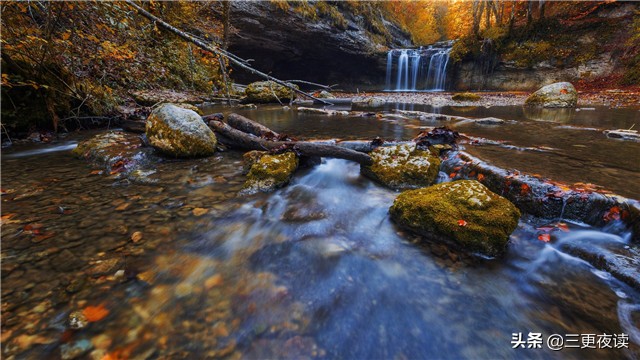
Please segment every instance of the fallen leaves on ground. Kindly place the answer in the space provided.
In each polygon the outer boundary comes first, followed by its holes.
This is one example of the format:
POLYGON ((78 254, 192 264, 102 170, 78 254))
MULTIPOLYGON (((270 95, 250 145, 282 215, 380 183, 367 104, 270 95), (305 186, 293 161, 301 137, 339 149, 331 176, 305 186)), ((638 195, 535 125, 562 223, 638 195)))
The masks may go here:
POLYGON ((197 216, 201 216, 207 213, 208 213, 209 209, 203 208, 194 208, 192 211, 193 215, 197 216))
POLYGON ((104 307, 104 305, 99 305, 97 306, 88 306, 84 308, 82 312, 83 314, 89 322, 95 322, 99 321, 103 319, 109 314, 109 310, 104 307))
POLYGON ((143 236, 142 232, 136 231, 131 236, 131 240, 135 243, 139 241, 143 238, 143 236))

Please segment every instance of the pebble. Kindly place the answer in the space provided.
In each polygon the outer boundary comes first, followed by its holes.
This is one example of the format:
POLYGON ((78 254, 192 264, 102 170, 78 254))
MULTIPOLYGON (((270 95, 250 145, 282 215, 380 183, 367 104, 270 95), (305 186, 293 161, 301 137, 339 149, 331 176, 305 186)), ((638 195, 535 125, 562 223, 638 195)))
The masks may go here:
POLYGON ((184 282, 177 285, 174 292, 177 297, 184 297, 189 295, 193 292, 193 288, 192 284, 184 282))
POLYGON ((88 325, 88 321, 82 311, 75 311, 70 314, 68 319, 69 327, 72 329, 81 329, 87 326, 88 325))
POLYGON ((92 345, 90 341, 86 339, 82 339, 72 343, 62 345, 60 348, 61 352, 61 358, 64 360, 71 359, 75 359, 81 356, 92 349, 92 345))
POLYGON ((208 290, 214 287, 222 285, 223 281, 222 277, 220 274, 216 274, 206 279, 204 286, 208 290))

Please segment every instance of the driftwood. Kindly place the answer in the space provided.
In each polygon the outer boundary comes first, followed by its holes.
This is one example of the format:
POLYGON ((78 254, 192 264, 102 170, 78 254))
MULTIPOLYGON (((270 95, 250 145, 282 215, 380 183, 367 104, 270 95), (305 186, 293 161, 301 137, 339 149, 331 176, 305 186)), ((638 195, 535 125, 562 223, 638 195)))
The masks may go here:
POLYGON ((130 6, 138 11, 138 13, 154 22, 160 27, 194 44, 204 50, 215 54, 221 57, 227 58, 232 63, 252 73, 286 87, 299 94, 327 105, 333 105, 331 103, 315 97, 294 87, 294 86, 267 74, 257 70, 247 65, 247 61, 240 58, 224 50, 208 45, 194 36, 179 29, 169 24, 163 20, 155 16, 142 8, 131 0, 124 1, 130 6))
POLYGON ((248 150, 276 151, 289 149, 302 156, 311 157, 327 157, 344 159, 357 162, 364 165, 368 165, 372 164, 372 158, 367 154, 352 150, 329 143, 325 142, 293 141, 275 141, 269 139, 278 136, 278 134, 263 126, 251 120, 236 114, 232 114, 228 117, 231 123, 229 124, 204 116, 203 118, 216 133, 220 142, 233 148, 238 148, 248 150), (232 127, 230 124, 234 124, 237 128, 232 127), (247 131, 240 130, 238 128, 244 129, 247 131), (260 137, 264 135, 268 138, 260 137))

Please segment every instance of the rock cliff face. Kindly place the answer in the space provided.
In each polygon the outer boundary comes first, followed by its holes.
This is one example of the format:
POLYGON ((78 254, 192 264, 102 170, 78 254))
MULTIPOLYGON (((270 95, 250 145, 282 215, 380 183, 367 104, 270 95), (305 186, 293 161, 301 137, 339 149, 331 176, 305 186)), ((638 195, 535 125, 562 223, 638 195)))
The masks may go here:
MULTIPOLYGON (((355 14, 338 5, 333 5, 330 15, 310 15, 297 10, 286 2, 282 8, 271 2, 238 1, 232 2, 230 20, 232 27, 229 40, 229 51, 243 58, 249 58, 255 60, 250 64, 255 68, 284 80, 296 79, 329 84, 340 84, 341 88, 349 89, 378 88, 385 82, 386 52, 390 47, 406 47, 411 46, 410 36, 388 21, 381 14, 376 18, 355 14), (380 34, 380 26, 384 27, 388 34, 380 34), (373 21, 377 21, 378 29, 374 29, 371 25, 373 21)), ((241 70, 234 73, 234 80, 243 83, 248 83, 259 79, 245 71, 241 70)))
POLYGON ((495 56, 495 66, 491 66, 492 70, 487 73, 485 64, 478 58, 467 58, 456 66, 452 75, 452 86, 458 90, 494 90, 529 91, 552 83, 566 81, 576 83, 583 82, 587 83, 601 81, 611 77, 624 77, 628 66, 624 59, 629 51, 628 41, 632 22, 636 13, 640 10, 640 3, 629 3, 614 2, 601 6, 584 18, 564 20, 562 27, 550 30, 541 38, 519 42, 510 40, 510 44, 503 44, 504 50, 495 56), (563 55, 564 50, 571 55, 563 55))

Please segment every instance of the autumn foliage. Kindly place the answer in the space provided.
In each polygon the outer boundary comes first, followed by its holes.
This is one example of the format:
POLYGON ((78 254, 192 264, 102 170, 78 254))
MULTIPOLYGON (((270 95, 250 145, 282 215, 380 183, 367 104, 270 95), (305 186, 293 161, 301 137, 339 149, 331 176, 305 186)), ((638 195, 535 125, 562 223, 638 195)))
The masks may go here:
MULTIPOLYGON (((53 120, 53 127, 72 124, 76 121, 65 122, 66 118, 76 119, 88 115, 108 115, 127 97, 130 90, 165 87, 180 90, 214 91, 221 87, 220 64, 217 58, 156 28, 152 23, 140 17, 123 2, 2 2, 2 99, 2 122, 9 129, 23 130, 30 125, 43 126, 41 118, 48 122, 53 120)), ((222 26, 214 20, 213 5, 206 2, 145 2, 144 7, 175 25, 199 35, 203 39, 214 42, 221 42, 222 26)))

